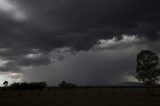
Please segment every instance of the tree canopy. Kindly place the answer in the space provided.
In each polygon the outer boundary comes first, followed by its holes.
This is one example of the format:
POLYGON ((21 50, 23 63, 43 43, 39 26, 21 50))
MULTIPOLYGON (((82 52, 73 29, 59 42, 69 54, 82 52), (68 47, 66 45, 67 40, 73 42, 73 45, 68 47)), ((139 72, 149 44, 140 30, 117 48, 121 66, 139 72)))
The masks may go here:
POLYGON ((151 85, 151 86, 155 85, 158 80, 158 76, 160 75, 160 70, 158 68, 159 60, 159 56, 158 58, 157 54, 152 51, 148 50, 142 50, 137 56, 137 66, 136 70, 137 72, 137 76, 136 76, 138 80, 144 82, 145 85, 151 85))

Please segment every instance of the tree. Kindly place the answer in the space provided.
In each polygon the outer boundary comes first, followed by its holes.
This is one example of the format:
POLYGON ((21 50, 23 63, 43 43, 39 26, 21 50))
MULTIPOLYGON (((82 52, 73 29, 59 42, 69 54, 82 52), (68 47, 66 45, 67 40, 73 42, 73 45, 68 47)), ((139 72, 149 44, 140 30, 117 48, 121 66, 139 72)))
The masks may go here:
POLYGON ((3 84, 6 88, 8 85, 8 81, 4 81, 3 84))
POLYGON ((60 88, 76 88, 78 86, 76 84, 65 82, 67 81, 62 81, 59 85, 60 88))
POLYGON ((159 58, 153 51, 147 50, 142 50, 137 56, 137 69, 136 67, 137 75, 136 77, 140 82, 141 80, 150 92, 152 94, 154 94, 154 90, 153 88, 156 84, 159 79, 158 78, 159 74, 160 76, 160 71, 157 67, 159 63, 159 58))

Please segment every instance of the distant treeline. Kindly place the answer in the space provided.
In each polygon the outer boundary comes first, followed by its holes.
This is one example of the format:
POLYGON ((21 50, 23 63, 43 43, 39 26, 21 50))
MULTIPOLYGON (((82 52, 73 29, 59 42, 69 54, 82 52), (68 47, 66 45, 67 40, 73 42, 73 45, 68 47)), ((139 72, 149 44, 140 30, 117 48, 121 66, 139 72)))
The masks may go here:
MULTIPOLYGON (((29 82, 31 83, 25 82, 21 82, 23 83, 17 82, 12 84, 9 86, 5 84, 9 84, 8 83, 6 80, 4 84, 5 86, 1 89, 8 90, 44 90, 44 89, 48 90, 59 89, 59 88, 66 89, 81 88, 83 89, 102 88, 147 88, 143 85, 139 86, 140 85, 130 86, 79 86, 75 84, 69 82, 63 81, 59 83, 57 87, 48 87, 47 83, 45 82, 29 82)), ((156 85, 158 86, 154 86, 154 88, 160 88, 160 85, 156 85)))
MULTIPOLYGON (((53 87, 48 87, 47 83, 45 82, 29 82, 31 83, 27 82, 20 82, 22 83, 18 82, 14 83, 9 86, 8 85, 8 81, 6 81, 2 84, 4 84, 4 87, 1 89, 8 90, 43 90, 44 88, 48 89, 53 87)), ((69 88, 75 88, 79 87, 75 84, 64 81, 63 80, 60 84, 59 82, 58 88, 66 88, 64 89, 69 88)), ((55 88, 57 88, 56 86, 55 88)))
POLYGON ((8 87, 6 88, 13 90, 42 90, 47 87, 47 83, 45 82, 30 82, 32 83, 24 82, 21 83, 17 82, 19 83, 14 83, 12 84, 8 87))

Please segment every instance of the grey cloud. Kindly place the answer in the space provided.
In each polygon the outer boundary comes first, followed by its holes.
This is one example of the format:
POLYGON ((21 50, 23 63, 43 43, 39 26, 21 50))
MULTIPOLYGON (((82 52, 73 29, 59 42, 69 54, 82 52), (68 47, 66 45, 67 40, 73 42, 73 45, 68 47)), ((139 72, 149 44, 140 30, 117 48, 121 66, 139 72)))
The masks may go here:
POLYGON ((5 65, 0 67, 0 71, 3 72, 21 72, 21 71, 20 67, 16 64, 14 63, 16 62, 10 61, 9 62, 5 64, 5 65))
POLYGON ((21 79, 22 75, 21 73, 15 73, 7 76, 12 79, 17 80, 21 79))
POLYGON ((154 40, 158 38, 159 34, 157 33, 159 29, 159 5, 158 7, 159 2, 157 1, 144 0, 140 1, 136 0, 119 0, 121 1, 113 0, 102 0, 98 1, 94 0, 74 0, 76 1, 68 0, 64 0, 60 1, 54 0, 39 0, 38 2, 34 0, 14 0, 27 14, 31 15, 30 19, 25 22, 19 22, 9 19, 1 18, 1 33, 1 39, 2 41, 0 46, 13 48, 14 47, 21 48, 19 49, 36 48, 41 49, 45 51, 50 51, 56 48, 60 48, 66 46, 72 47, 77 50, 87 50, 91 48, 99 39, 108 38, 115 36, 119 36, 124 33, 129 34, 136 34, 148 37, 149 39, 154 40))
POLYGON ((39 57, 33 58, 21 57, 17 59, 17 64, 21 66, 33 66, 46 65, 51 63, 51 61, 49 57, 44 55, 40 55, 39 57))
POLYGON ((134 64, 135 56, 139 49, 148 48, 158 51, 159 43, 151 44, 155 42, 159 42, 160 18, 160 14, 159 1, 143 0, 80 0, 12 0, 8 0, 14 5, 18 6, 26 16, 26 20, 21 21, 1 12, 0 15, 0 57, 12 62, 5 66, 7 67, 1 67, 0 71, 23 71, 22 67, 28 67, 27 71, 23 73, 26 80, 37 78, 39 80, 45 79, 52 83, 55 76, 55 82, 57 82, 61 79, 82 83, 83 82, 102 82, 118 80, 118 76, 122 73, 127 71, 131 72, 134 70, 135 62, 134 64), (136 35, 141 38, 140 42, 130 44, 124 42, 106 49, 110 52, 106 52, 105 57, 97 56, 101 49, 96 51, 94 56, 91 52, 92 50, 100 39, 110 39, 117 36, 118 42, 121 41, 121 34, 132 35, 136 35), (29 54, 37 54, 39 53, 43 54, 39 57, 35 58, 26 58, 25 56, 29 54), (67 47, 72 50, 58 52, 54 50, 61 48, 65 48, 67 47), (147 38, 147 42, 143 42, 143 38, 147 38), (54 61, 55 58, 62 61, 54 61), (121 49, 126 52, 120 52, 121 49), (130 50, 129 47, 133 47, 130 50), (32 69, 28 68, 32 66, 32 69), (133 48, 134 50, 130 52, 133 48))
POLYGON ((51 85, 56 85, 63 80, 64 80, 75 83, 81 85, 104 85, 109 83, 121 81, 121 76, 126 72, 131 73, 129 74, 134 75, 135 71, 135 61, 137 50, 136 52, 133 48, 132 51, 125 50, 114 52, 116 51, 107 51, 109 50, 103 51, 89 51, 79 52, 75 55, 66 55, 66 59, 62 61, 58 61, 49 65, 29 68, 29 67, 24 68, 24 72, 23 73, 24 77, 21 79, 24 81, 41 81, 45 80, 46 81, 51 85))

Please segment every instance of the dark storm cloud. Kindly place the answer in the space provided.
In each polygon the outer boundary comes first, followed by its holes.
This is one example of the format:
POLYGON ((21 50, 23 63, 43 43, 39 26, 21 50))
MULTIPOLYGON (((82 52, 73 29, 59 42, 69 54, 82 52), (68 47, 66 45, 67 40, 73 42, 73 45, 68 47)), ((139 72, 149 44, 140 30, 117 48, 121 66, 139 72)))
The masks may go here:
POLYGON ((155 40, 159 38, 160 20, 160 10, 158 1, 144 0, 138 1, 140 0, 80 0, 20 0, 8 1, 13 5, 18 6, 19 11, 23 12, 25 16, 23 20, 16 18, 12 16, 13 14, 10 15, 5 12, 0 12, 0 48, 5 48, 6 50, 0 52, 1 57, 13 61, 18 65, 22 66, 27 65, 31 65, 35 66, 48 64, 51 62, 48 56, 47 56, 49 52, 57 48, 70 47, 73 49, 80 51, 81 50, 88 50, 92 48, 100 39, 106 39, 111 38, 116 36, 120 39, 122 34, 135 34, 141 37, 146 37, 151 41, 155 40), (23 57, 28 54, 37 54, 42 52, 43 56, 41 57, 32 59, 23 57), (35 53, 34 49, 37 49, 36 53, 35 53))
POLYGON ((90 48, 100 39, 104 39, 109 38, 113 36, 120 36, 122 33, 137 34, 145 36, 152 40, 158 38, 160 12, 159 3, 158 1, 144 0, 139 1, 137 0, 99 0, 101 1, 93 0, 63 0, 59 1, 55 0, 39 0, 38 2, 35 0, 15 0, 12 4, 17 3, 28 16, 29 17, 28 21, 19 22, 13 19, 3 17, 0 19, 1 23, 1 39, 3 44, 0 45, 11 47, 14 46, 14 47, 25 48, 39 48, 45 50, 51 50, 55 48, 58 48, 66 46, 70 46, 78 50, 86 50, 90 48))

